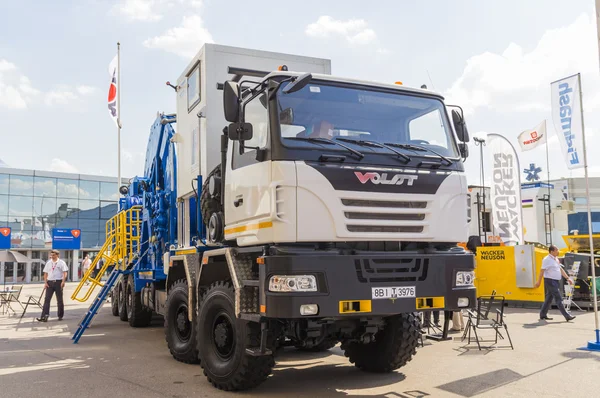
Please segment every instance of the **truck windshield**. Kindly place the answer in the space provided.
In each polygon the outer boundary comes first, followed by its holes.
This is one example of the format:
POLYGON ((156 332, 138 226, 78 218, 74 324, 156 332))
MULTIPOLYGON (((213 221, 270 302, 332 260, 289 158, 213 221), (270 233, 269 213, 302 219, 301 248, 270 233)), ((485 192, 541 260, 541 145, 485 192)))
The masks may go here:
POLYGON ((280 112, 279 116, 282 140, 285 146, 306 146, 306 141, 298 138, 316 138, 334 140, 342 140, 345 144, 352 140, 376 142, 382 144, 412 144, 421 146, 425 151, 412 151, 410 146, 399 146, 410 155, 423 156, 431 154, 427 150, 432 150, 443 156, 457 157, 457 151, 444 109, 443 101, 437 99, 417 96, 402 92, 377 91, 360 87, 345 87, 313 82, 301 90, 290 94, 284 94, 280 88, 277 98, 280 112))

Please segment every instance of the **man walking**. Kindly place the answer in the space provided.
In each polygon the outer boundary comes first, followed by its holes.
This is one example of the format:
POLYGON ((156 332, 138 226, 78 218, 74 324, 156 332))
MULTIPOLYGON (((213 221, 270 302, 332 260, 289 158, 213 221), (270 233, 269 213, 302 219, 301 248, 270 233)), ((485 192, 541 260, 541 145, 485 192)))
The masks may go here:
POLYGON ((568 321, 575 319, 575 316, 570 315, 565 309, 562 302, 562 296, 559 290, 559 283, 562 277, 566 278, 569 284, 573 284, 573 282, 562 268, 560 263, 557 258, 558 252, 558 247, 551 245, 549 248, 549 255, 544 258, 538 280, 535 286, 537 289, 541 284, 542 278, 544 279, 545 299, 540 312, 540 320, 551 320, 554 318, 549 318, 547 314, 553 300, 561 313, 565 318, 568 321))
POLYGON ((64 313, 63 290, 67 276, 68 268, 64 261, 59 259, 59 250, 52 250, 50 253, 51 259, 46 264, 43 270, 46 291, 43 309, 41 317, 36 319, 41 322, 47 322, 50 310, 50 305, 53 294, 56 293, 58 312, 58 321, 62 320, 64 313))

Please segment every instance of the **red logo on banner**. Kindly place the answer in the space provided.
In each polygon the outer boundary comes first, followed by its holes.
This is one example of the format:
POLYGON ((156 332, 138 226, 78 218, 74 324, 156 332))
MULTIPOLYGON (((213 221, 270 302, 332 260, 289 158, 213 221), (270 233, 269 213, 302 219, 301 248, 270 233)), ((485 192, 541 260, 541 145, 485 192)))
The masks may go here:
POLYGON ((6 237, 10 234, 11 230, 8 228, 0 228, 0 234, 1 234, 6 237))
POLYGON ((537 131, 534 131, 530 134, 532 139, 533 139, 537 138, 538 134, 537 131))
POLYGON ((72 236, 76 238, 78 238, 80 236, 81 232, 80 230, 76 229, 75 229, 71 231, 72 236))

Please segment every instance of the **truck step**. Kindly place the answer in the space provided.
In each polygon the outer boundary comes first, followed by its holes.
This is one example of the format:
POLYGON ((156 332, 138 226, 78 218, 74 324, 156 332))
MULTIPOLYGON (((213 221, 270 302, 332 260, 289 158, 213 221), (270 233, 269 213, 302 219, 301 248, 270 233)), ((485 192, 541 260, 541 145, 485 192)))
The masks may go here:
POLYGON ((273 355, 272 350, 268 349, 267 348, 263 353, 259 347, 249 347, 251 348, 246 348, 246 354, 256 357, 260 356, 273 355))
POLYGON ((248 313, 240 313, 240 319, 259 323, 261 320, 261 316, 260 314, 248 313))
POLYGON ((243 280, 242 282, 242 286, 245 287, 259 287, 259 280, 243 280))

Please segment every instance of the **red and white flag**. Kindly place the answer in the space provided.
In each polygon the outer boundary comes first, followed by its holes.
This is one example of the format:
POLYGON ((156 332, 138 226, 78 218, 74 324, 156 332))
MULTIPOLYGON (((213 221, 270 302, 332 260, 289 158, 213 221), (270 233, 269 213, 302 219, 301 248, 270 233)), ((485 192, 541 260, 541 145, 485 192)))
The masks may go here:
POLYGON ((117 127, 120 127, 119 124, 118 103, 117 105, 118 97, 117 93, 118 85, 118 55, 116 55, 111 62, 109 66, 109 74, 111 78, 111 81, 108 93, 108 108, 109 112, 117 127))
POLYGON ((522 151, 527 151, 535 148, 539 145, 546 143, 547 138, 546 127, 546 122, 545 120, 533 129, 523 131, 518 137, 518 140, 522 151))

